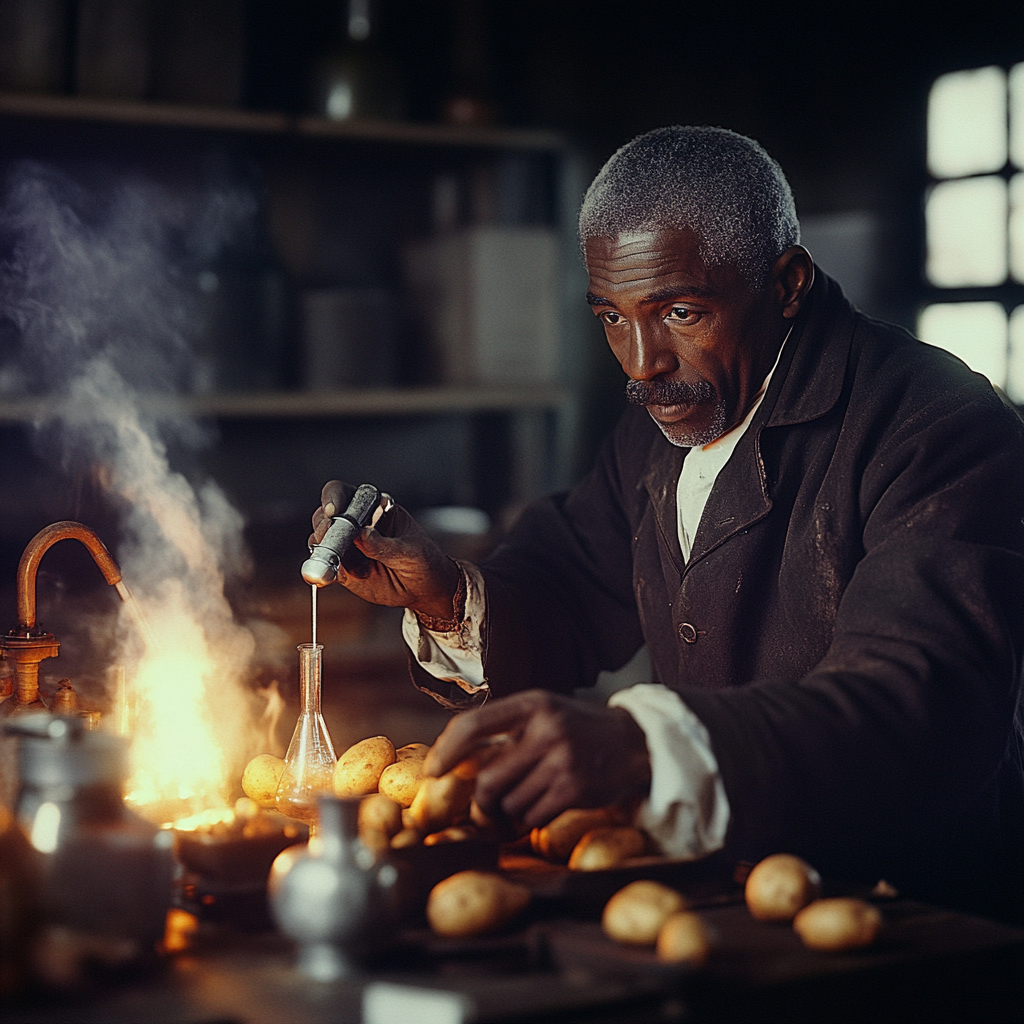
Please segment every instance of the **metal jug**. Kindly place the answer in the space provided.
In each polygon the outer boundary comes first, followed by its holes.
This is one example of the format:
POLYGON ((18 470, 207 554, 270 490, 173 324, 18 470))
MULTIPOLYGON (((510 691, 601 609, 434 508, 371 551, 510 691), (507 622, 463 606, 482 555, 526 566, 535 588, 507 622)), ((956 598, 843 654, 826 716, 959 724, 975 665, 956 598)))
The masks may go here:
POLYGON ((164 931, 166 913, 172 899, 173 837, 125 808, 121 791, 127 771, 127 741, 121 737, 89 729, 82 717, 45 714, 24 715, 6 722, 5 730, 19 739, 18 761, 21 786, 14 813, 40 858, 42 915, 46 923, 85 933, 129 941, 139 956, 151 954, 164 931))
POLYGON ((307 847, 293 846, 279 855, 272 866, 268 882, 272 910, 279 929, 299 943, 299 969, 308 976, 318 981, 334 981, 355 973, 361 960, 387 937, 387 922, 393 915, 393 895, 398 874, 393 864, 378 863, 373 854, 359 839, 357 825, 359 798, 322 797, 319 802, 319 828, 317 836, 307 847))

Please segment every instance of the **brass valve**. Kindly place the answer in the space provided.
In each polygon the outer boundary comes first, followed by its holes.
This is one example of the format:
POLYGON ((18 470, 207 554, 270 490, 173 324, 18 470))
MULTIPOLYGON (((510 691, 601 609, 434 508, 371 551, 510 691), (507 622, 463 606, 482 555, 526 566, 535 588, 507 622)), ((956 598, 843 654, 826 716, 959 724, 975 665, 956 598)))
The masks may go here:
POLYGON ((50 547, 63 539, 75 539, 84 544, 109 584, 116 586, 121 582, 120 570, 95 532, 82 524, 71 521, 61 521, 45 527, 27 545, 20 560, 17 573, 17 595, 18 625, 0 639, 0 648, 14 669, 14 694, 0 704, 0 718, 28 709, 46 710, 39 694, 39 662, 58 655, 60 645, 53 634, 43 631, 36 622, 36 578, 41 559, 50 547))

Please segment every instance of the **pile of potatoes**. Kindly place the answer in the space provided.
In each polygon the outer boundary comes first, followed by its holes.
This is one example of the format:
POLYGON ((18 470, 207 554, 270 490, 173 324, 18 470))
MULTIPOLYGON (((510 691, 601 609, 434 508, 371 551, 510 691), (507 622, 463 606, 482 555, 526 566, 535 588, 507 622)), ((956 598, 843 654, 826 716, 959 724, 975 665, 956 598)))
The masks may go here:
MULTIPOLYGON (((360 797, 359 834, 364 843, 376 853, 421 844, 430 845, 467 839, 492 825, 471 799, 481 762, 471 757, 440 778, 425 776, 423 767, 429 746, 416 742, 397 749, 386 736, 375 736, 357 742, 339 757, 332 778, 336 797, 360 797)), ((798 857, 782 853, 767 857, 752 869, 745 883, 745 902, 753 918, 768 922, 789 922, 807 947, 819 950, 843 950, 863 947, 875 942, 883 921, 877 908, 863 900, 848 898, 821 899, 821 880, 816 870, 798 857)), ((623 944, 654 946, 660 960, 700 965, 706 960, 712 943, 707 929, 678 892, 658 882, 639 879, 615 893, 604 907, 601 924, 608 937, 623 944)), ((578 871, 610 869, 649 851, 646 833, 625 824, 623 813, 617 808, 568 809, 543 827, 531 830, 530 843, 535 854, 578 871)), ((437 934, 448 936, 480 935, 500 929, 520 914, 530 901, 529 890, 492 872, 462 871, 444 880, 431 891, 427 907, 428 921, 437 934)), ((266 753, 253 759, 246 767, 241 784, 246 795, 262 807, 272 807, 284 762, 266 753)))
MULTIPOLYGON (((474 759, 468 759, 443 776, 436 778, 425 776, 423 766, 429 747, 423 743, 412 743, 396 749, 388 736, 374 736, 355 743, 338 758, 333 775, 333 794, 339 797, 362 797, 359 815, 359 830, 362 841, 376 853, 423 843, 427 845, 464 840, 476 834, 485 820, 471 805, 478 765, 474 759)), ((242 787, 247 796, 263 807, 273 807, 284 761, 271 755, 262 754, 250 761, 243 774, 242 787)))
POLYGON ((545 859, 558 863, 568 862, 569 870, 582 871, 602 870, 618 866, 631 858, 643 855, 649 848, 648 838, 643 831, 625 824, 623 812, 617 808, 568 809, 546 825, 532 830, 530 840, 533 851, 545 859))

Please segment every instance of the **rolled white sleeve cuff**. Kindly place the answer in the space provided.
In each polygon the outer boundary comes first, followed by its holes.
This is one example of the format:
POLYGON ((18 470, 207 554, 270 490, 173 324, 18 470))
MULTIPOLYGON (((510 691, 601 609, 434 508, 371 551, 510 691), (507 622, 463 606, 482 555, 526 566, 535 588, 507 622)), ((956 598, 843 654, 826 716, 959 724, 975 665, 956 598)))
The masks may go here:
POLYGON ((471 696, 485 694, 489 687, 484 675, 484 627, 485 611, 484 582, 478 568, 472 563, 458 560, 457 563, 464 574, 466 583, 465 617, 455 631, 444 633, 427 630, 411 610, 406 609, 402 625, 403 637, 420 666, 434 678, 454 684, 471 696))
POLYGON ((651 765, 651 786, 649 795, 637 812, 636 823, 652 837, 666 856, 697 859, 723 847, 730 817, 730 808, 706 728, 676 693, 664 685, 643 683, 617 692, 609 698, 608 706, 623 708, 632 716, 645 734, 651 765))

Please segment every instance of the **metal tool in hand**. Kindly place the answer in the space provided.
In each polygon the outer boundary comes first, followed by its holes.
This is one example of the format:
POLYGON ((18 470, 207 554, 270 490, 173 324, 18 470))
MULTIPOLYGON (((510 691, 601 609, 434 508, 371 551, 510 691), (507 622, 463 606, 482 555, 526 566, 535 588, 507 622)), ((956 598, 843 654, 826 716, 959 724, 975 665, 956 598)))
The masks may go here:
POLYGON ((327 586, 336 580, 340 564, 356 536, 368 525, 375 525, 380 516, 393 506, 391 498, 373 485, 363 483, 357 489, 344 513, 334 518, 322 540, 310 548, 310 555, 301 566, 301 575, 306 582, 318 587, 327 586))

